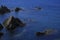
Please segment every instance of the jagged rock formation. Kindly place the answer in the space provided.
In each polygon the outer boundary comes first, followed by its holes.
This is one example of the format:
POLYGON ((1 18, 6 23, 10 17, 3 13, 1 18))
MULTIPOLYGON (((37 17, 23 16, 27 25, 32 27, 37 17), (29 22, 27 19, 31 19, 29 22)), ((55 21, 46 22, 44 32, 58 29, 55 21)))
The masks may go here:
POLYGON ((34 10, 41 10, 43 8, 39 7, 35 7, 34 10))
POLYGON ((13 30, 17 27, 19 26, 22 27, 26 25, 22 22, 22 21, 17 18, 14 18, 12 15, 11 17, 5 20, 3 24, 4 24, 5 27, 9 30, 13 30))

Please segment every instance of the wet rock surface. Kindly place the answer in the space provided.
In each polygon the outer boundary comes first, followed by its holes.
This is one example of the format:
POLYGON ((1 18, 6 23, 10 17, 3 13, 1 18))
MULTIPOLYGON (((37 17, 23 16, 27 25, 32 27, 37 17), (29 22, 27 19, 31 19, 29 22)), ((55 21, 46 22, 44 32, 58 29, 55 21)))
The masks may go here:
POLYGON ((15 12, 18 12, 23 9, 21 8, 16 7, 15 10, 15 12))
POLYGON ((3 28, 2 24, 1 23, 0 26, 0 32, 3 28))
POLYGON ((0 8, 0 14, 10 13, 10 9, 9 9, 5 6, 1 5, 0 8))
POLYGON ((17 26, 21 26, 21 27, 25 26, 25 23, 24 23, 17 18, 15 20, 17 26))
POLYGON ((43 32, 36 32, 37 37, 38 36, 42 36, 46 34, 43 32))
POLYGON ((5 27, 9 30, 13 30, 17 27, 20 26, 21 27, 25 26, 23 22, 17 18, 14 18, 12 15, 11 17, 5 20, 3 24, 4 24, 5 27))
POLYGON ((0 38, 4 35, 3 32, 0 32, 0 38))
POLYGON ((46 35, 49 35, 54 34, 58 32, 58 30, 50 29, 48 29, 44 31, 46 35))
POLYGON ((37 37, 38 36, 42 36, 47 35, 45 36, 56 33, 58 31, 54 30, 48 29, 50 30, 46 30, 43 32, 36 32, 37 37))

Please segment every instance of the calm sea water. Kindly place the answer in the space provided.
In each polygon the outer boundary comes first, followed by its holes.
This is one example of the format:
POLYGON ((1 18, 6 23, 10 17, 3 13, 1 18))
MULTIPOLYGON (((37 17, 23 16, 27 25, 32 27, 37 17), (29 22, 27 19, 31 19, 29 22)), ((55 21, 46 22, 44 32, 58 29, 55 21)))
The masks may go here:
POLYGON ((20 7, 24 9, 26 11, 21 11, 17 13, 14 12, 14 11, 8 14, 0 15, 0 23, 3 23, 5 19, 9 18, 9 16, 13 16, 18 18, 27 24, 26 25, 26 26, 22 28, 16 28, 15 31, 11 32, 5 30, 5 28, 1 31, 5 34, 4 35, 1 39, 2 40, 55 40, 56 38, 56 40, 60 38, 60 0, 0 0, 0 5, 4 5, 11 9, 12 10, 16 9, 14 8, 16 7, 20 7), (37 37, 35 34, 36 32, 46 30, 44 29, 49 29, 58 30, 58 32, 53 34, 54 35, 45 36, 41 37, 37 37), (33 8, 37 6, 42 8, 42 10, 37 10, 39 11, 35 10, 33 10, 31 9, 35 9, 33 8))

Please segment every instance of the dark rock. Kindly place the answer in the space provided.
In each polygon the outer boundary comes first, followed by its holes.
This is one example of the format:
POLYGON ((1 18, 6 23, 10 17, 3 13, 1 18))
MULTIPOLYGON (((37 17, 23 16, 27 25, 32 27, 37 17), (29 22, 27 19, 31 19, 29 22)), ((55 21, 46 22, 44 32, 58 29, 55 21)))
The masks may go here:
POLYGON ((38 36, 42 36, 46 34, 43 32, 36 32, 37 37, 38 36))
POLYGON ((0 32, 0 38, 4 35, 2 34, 4 33, 0 32))
POLYGON ((39 10, 42 8, 37 8, 39 10))
POLYGON ((12 15, 11 17, 5 20, 3 24, 4 24, 5 27, 9 30, 13 30, 17 27, 20 26, 21 27, 25 26, 22 21, 17 18, 14 18, 12 15))
POLYGON ((15 24, 15 20, 14 22, 15 19, 12 15, 11 17, 5 20, 3 24, 4 24, 5 27, 9 30, 13 30, 17 27, 13 24, 15 24))
POLYGON ((9 10, 6 6, 1 5, 0 10, 0 14, 10 13, 8 12, 10 12, 10 8, 9 10))
POLYGON ((0 24, 0 30, 4 29, 3 28, 2 24, 0 24))
POLYGON ((17 11, 22 10, 22 8, 18 8, 18 6, 15 10, 15 12, 19 12, 17 11))
POLYGON ((15 21, 17 25, 17 26, 21 26, 21 27, 25 26, 25 23, 24 23, 20 20, 17 18, 16 17, 15 21))
POLYGON ((46 30, 43 32, 36 32, 36 35, 39 36, 50 35, 58 31, 50 29, 49 29, 47 30, 46 30))
POLYGON ((45 29, 45 34, 48 35, 55 34, 53 33, 59 32, 57 30, 53 29, 47 29, 46 31, 45 29))

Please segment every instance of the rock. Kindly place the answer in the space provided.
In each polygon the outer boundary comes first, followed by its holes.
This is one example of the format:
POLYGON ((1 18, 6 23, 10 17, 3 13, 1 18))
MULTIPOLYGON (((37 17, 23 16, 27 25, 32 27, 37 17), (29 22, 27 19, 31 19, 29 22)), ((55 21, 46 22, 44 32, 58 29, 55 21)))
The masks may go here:
POLYGON ((53 34, 57 32, 57 30, 50 29, 46 29, 48 30, 45 30, 45 34, 48 35, 53 34))
POLYGON ((22 10, 22 8, 20 8, 16 7, 15 12, 19 12, 17 11, 22 10))
POLYGON ((50 30, 46 30, 43 32, 36 32, 36 35, 39 36, 49 35, 55 33, 53 32, 57 32, 58 31, 54 30, 48 29, 50 30))
POLYGON ((0 32, 0 38, 4 35, 2 34, 4 33, 0 32))
POLYGON ((42 36, 46 34, 43 32, 36 32, 37 37, 38 36, 42 36))
POLYGON ((9 17, 11 18, 6 19, 3 24, 8 30, 13 30, 17 27, 14 25, 15 23, 14 24, 15 20, 14 22, 15 18, 12 16, 9 17))
POLYGON ((43 8, 39 7, 35 7, 35 10, 41 10, 43 8))
POLYGON ((2 24, 0 24, 0 30, 4 29, 3 28, 2 24))
POLYGON ((10 9, 9 9, 5 6, 1 5, 0 10, 0 14, 10 13, 10 9))
POLYGON ((24 26, 23 22, 17 18, 14 18, 12 15, 11 17, 5 20, 3 24, 4 24, 5 27, 9 30, 13 30, 17 27, 20 26, 20 27, 24 26))
POLYGON ((24 23, 20 20, 17 18, 15 20, 17 25, 22 27, 25 26, 25 23, 24 23))

